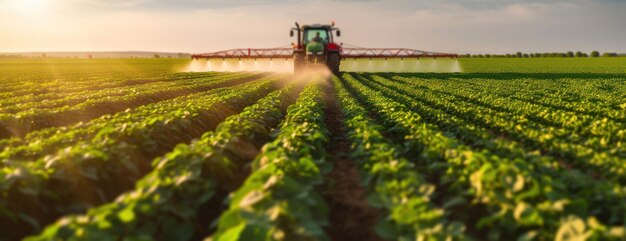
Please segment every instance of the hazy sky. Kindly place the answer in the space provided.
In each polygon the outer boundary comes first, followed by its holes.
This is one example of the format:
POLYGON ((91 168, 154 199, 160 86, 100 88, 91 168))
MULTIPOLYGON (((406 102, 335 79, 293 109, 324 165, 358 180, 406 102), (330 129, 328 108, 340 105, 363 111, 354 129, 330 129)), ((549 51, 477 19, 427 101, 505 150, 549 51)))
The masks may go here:
POLYGON ((0 0, 0 52, 35 51, 126 51, 130 50, 186 52, 196 53, 243 47, 273 47, 289 45, 293 41, 287 33, 295 21, 302 23, 328 23, 333 19, 342 30, 340 42, 367 47, 405 47, 425 50, 464 53, 477 53, 481 52, 500 53, 520 51, 534 52, 579 50, 588 52, 592 50, 626 52, 626 0, 444 0, 432 1, 410 0, 251 0, 177 0, 0 0))

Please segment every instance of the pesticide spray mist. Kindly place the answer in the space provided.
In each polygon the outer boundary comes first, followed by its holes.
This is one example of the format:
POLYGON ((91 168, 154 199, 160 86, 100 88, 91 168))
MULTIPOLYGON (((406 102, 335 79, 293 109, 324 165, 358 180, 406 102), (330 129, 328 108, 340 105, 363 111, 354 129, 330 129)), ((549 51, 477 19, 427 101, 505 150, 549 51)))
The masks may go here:
POLYGON ((405 58, 401 59, 397 58, 383 59, 379 58, 373 59, 362 58, 364 59, 351 59, 343 59, 341 65, 341 70, 348 72, 399 72, 422 73, 455 73, 462 72, 462 70, 458 59, 444 58, 436 58, 438 59, 430 58, 405 58))
MULTIPOLYGON (((461 65, 457 59, 443 58, 433 59, 435 58, 404 58, 374 59, 362 58, 352 59, 349 58, 341 60, 340 70, 347 72, 389 72, 428 73, 455 73, 462 72, 461 65)), ((210 71, 223 72, 249 71, 254 72, 266 72, 293 73, 293 59, 282 59, 206 59, 192 60, 187 67, 183 68, 183 72, 206 72, 210 71)))
POLYGON ((291 73, 293 72, 293 60, 289 59, 208 59, 199 59, 197 60, 193 59, 184 70, 184 72, 209 72, 207 71, 226 72, 249 71, 256 72, 268 72, 291 73))

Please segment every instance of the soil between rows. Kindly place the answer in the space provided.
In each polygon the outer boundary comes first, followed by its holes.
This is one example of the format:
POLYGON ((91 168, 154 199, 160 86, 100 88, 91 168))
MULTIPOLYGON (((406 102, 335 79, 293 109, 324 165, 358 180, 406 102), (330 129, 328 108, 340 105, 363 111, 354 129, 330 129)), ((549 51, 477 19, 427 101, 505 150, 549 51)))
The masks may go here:
POLYGON ((338 106, 334 95, 334 91, 329 83, 326 90, 326 96, 325 100, 326 104, 325 123, 331 134, 331 138, 329 144, 326 149, 330 155, 329 160, 333 165, 331 172, 325 177, 325 185, 323 194, 326 201, 329 206, 329 217, 330 225, 325 229, 331 240, 342 241, 373 241, 384 240, 375 233, 374 228, 380 215, 377 209, 370 206, 366 200, 366 189, 360 185, 360 179, 358 171, 349 155, 350 147, 350 143, 347 137, 342 114, 338 106))

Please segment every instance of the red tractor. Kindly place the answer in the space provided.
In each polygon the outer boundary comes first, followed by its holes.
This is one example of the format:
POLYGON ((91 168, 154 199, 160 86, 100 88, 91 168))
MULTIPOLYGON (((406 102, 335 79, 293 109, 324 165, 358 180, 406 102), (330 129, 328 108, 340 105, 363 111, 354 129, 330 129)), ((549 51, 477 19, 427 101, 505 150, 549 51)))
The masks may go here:
POLYGON ((338 38, 341 34, 339 29, 334 27, 334 22, 330 25, 322 25, 318 24, 306 25, 301 26, 296 22, 296 27, 291 29, 290 36, 294 37, 294 29, 297 33, 297 43, 293 44, 294 50, 293 48, 294 71, 296 73, 302 72, 303 70, 326 67, 334 74, 338 74, 340 65, 342 48, 341 45, 334 42, 333 33, 334 31, 338 38))
MULTIPOLYGON (((455 59, 459 56, 455 54, 425 51, 403 48, 378 48, 344 47, 340 44, 335 43, 333 34, 340 36, 340 30, 334 26, 334 22, 330 25, 313 24, 300 26, 296 21, 295 27, 289 31, 292 38, 297 32, 297 43, 292 43, 292 47, 266 48, 243 48, 224 50, 210 53, 196 54, 191 56, 193 60, 205 60, 214 62, 206 66, 206 71, 225 71, 222 69, 229 69, 226 71, 239 71, 246 70, 247 66, 256 66, 253 71, 259 71, 257 64, 257 59, 267 59, 271 64, 275 60, 285 60, 286 64, 293 60, 293 69, 295 73, 300 73, 306 70, 327 69, 335 75, 339 74, 341 61, 355 61, 348 65, 347 71, 357 71, 360 60, 369 59, 367 66, 362 66, 361 71, 372 71, 372 59, 385 60, 415 61, 414 64, 403 64, 407 72, 437 72, 433 65, 420 63, 420 59, 427 59, 448 58, 455 59), (238 60, 234 63, 227 64, 226 59, 238 60)), ((456 60, 448 70, 459 72, 458 68, 454 68, 456 60)), ((392 66, 389 70, 383 68, 383 71, 399 71, 392 66)), ((439 61, 437 65, 440 68, 447 63, 439 61)), ((269 69, 262 68, 261 71, 273 71, 269 69)), ((291 70, 291 66, 285 69, 291 70)), ((281 72, 285 70, 281 68, 281 72)))

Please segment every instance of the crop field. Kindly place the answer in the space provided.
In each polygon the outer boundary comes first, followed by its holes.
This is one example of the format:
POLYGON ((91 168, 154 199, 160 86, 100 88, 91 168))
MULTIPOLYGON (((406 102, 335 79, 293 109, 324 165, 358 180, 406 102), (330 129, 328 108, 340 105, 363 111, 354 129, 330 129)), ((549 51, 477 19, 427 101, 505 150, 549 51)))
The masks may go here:
POLYGON ((207 240, 218 241, 243 240, 538 240, 626 240, 626 58, 599 58, 577 59, 548 58, 544 59, 458 59, 461 73, 392 73, 344 72, 340 75, 239 72, 183 72, 190 59, 0 59, 0 240, 207 240))

